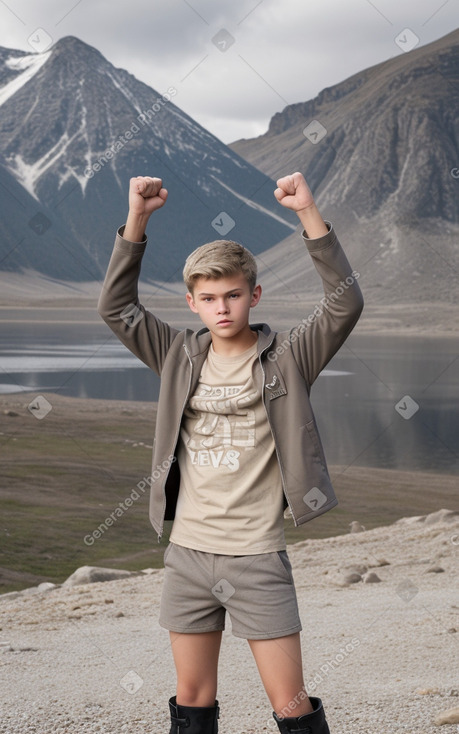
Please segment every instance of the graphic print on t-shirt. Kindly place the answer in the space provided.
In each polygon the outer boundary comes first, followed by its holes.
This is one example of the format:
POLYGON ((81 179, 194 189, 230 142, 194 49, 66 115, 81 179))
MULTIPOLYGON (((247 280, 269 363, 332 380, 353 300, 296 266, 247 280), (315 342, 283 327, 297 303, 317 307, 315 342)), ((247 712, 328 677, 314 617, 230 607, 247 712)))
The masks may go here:
POLYGON ((211 344, 197 381, 184 411, 177 454, 180 472, 180 485, 170 542, 206 552, 234 555, 253 554, 285 549, 282 482, 272 434, 261 393, 262 378, 256 343, 242 354, 230 356, 216 354, 211 344))
POLYGON ((255 414, 253 407, 257 400, 258 394, 251 379, 244 385, 211 385, 200 383, 195 393, 190 399, 185 412, 186 418, 195 420, 191 435, 184 436, 184 442, 191 461, 193 465, 215 469, 223 467, 230 471, 236 471, 239 467, 239 459, 241 452, 253 449, 255 445, 255 414))

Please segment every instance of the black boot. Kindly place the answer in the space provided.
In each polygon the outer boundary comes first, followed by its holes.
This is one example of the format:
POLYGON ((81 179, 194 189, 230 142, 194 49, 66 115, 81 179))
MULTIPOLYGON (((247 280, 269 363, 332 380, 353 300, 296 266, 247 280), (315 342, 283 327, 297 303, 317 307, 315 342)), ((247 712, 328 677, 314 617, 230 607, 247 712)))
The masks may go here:
POLYGON ((296 718, 292 717, 283 718, 278 716, 274 711, 273 716, 278 725, 281 734, 330 734, 329 728, 326 719, 321 699, 310 696, 310 701, 314 711, 296 718))
POLYGON ((211 707, 199 707, 181 706, 176 703, 176 695, 169 700, 169 704, 171 719, 171 725, 170 734, 218 734, 218 726, 219 710, 218 701, 215 701, 215 705, 211 707))

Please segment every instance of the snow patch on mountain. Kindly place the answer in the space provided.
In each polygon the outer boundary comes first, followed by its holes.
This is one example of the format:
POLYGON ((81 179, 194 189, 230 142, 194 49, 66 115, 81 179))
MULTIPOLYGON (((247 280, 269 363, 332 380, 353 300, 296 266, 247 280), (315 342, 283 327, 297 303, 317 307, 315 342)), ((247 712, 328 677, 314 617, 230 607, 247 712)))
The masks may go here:
MULTIPOLYGON (((82 119, 81 128, 83 132, 84 137, 86 141, 86 148, 84 152, 85 163, 84 170, 87 171, 91 166, 92 157, 91 142, 89 136, 87 119, 88 121, 88 111, 85 105, 82 102, 82 119)), ((85 175, 83 180, 79 180, 82 190, 83 196, 84 196, 87 183, 89 179, 85 175)))
POLYGON ((65 156, 67 149, 76 138, 85 134, 85 124, 84 120, 78 131, 71 138, 66 131, 53 147, 40 158, 33 163, 30 164, 25 161, 20 154, 16 154, 13 158, 8 160, 8 163, 11 171, 16 178, 33 197, 38 201, 39 199, 36 192, 37 183, 46 172, 53 167, 55 163, 61 162, 64 170, 59 171, 59 178, 58 189, 72 176, 79 182, 84 196, 84 194, 88 179, 83 173, 79 175, 73 166, 69 166, 65 161, 65 156))
POLYGON ((16 154, 13 158, 8 161, 9 167, 12 173, 15 177, 31 195, 34 198, 39 202, 39 199, 35 192, 34 183, 35 185, 36 175, 35 171, 36 167, 36 164, 27 164, 20 155, 16 154))
POLYGON ((20 72, 17 76, 3 87, 0 91, 0 106, 2 105, 32 78, 47 61, 52 51, 50 51, 39 54, 32 54, 20 57, 11 57, 5 61, 5 65, 11 69, 20 72))

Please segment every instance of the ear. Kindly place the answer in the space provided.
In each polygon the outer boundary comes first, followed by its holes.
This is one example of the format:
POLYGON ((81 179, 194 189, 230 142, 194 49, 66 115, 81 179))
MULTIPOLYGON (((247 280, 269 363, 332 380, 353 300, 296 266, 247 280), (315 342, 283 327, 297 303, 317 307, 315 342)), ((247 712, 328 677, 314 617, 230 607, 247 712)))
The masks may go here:
POLYGON ((186 295, 186 299, 190 309, 193 313, 198 313, 198 311, 193 299, 193 295, 189 292, 187 292, 186 295))
POLYGON ((261 296, 262 290, 261 285, 256 285, 252 294, 252 296, 250 306, 251 308, 255 306, 259 303, 261 296))

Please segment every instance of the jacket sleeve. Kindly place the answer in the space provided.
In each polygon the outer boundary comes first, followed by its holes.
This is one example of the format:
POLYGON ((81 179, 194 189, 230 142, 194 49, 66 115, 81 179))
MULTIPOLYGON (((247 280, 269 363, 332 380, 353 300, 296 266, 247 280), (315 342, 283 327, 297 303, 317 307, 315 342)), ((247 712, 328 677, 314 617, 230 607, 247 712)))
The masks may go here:
POLYGON ((303 233, 303 239, 313 260, 316 269, 322 280, 324 292, 324 296, 307 316, 289 332, 288 338, 295 358, 307 383, 311 386, 322 370, 342 345, 356 324, 363 309, 363 296, 357 280, 360 274, 352 269, 331 225, 327 223, 330 231, 322 237, 312 240, 303 233))
POLYGON ((168 350, 179 331, 156 317, 139 302, 138 293, 138 283, 142 259, 147 243, 147 237, 140 243, 129 242, 122 237, 124 226, 118 232, 98 303, 98 313, 124 345, 150 368, 160 375, 168 350))

